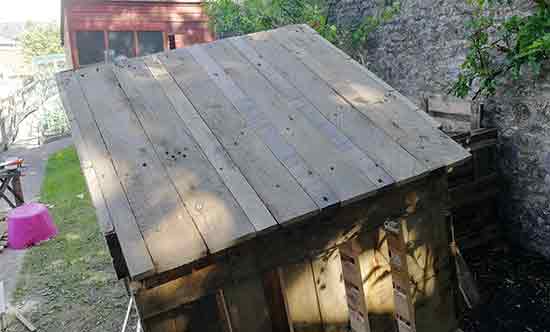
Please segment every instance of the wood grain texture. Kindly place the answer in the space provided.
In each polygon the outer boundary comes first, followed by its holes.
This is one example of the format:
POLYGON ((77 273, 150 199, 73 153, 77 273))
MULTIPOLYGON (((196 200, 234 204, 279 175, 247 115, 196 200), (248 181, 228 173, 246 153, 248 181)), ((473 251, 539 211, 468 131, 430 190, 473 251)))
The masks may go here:
POLYGON ((227 305, 230 313, 233 330, 235 332, 272 332, 272 325, 266 300, 264 295, 264 291, 261 277, 258 273, 249 276, 245 279, 233 284, 229 285, 224 288, 224 293, 227 305))
POLYGON ((158 56, 162 62, 217 138, 244 176, 256 191, 268 209, 276 219, 280 223, 302 217, 318 210, 316 205, 284 167, 254 131, 249 130, 246 122, 223 93, 209 77, 207 72, 199 65, 187 51, 178 51, 158 56))
MULTIPOLYGON (((262 103, 245 93, 246 89, 240 88, 225 71, 223 67, 218 63, 201 47, 194 47, 189 49, 189 52, 199 64, 203 66, 210 77, 218 86, 232 103, 236 109, 240 112, 246 121, 247 127, 257 133, 280 161, 289 171, 296 180, 304 189, 320 208, 332 205, 338 202, 338 198, 336 196, 319 174, 314 170, 314 166, 304 160, 295 149, 285 138, 275 125, 271 122, 264 109, 272 106, 268 104, 262 106, 262 103)), ((256 92, 251 92, 252 95, 256 92)))
POLYGON ((214 253, 234 245, 240 241, 255 235, 254 227, 201 149, 196 143, 186 126, 175 111, 174 107, 158 82, 141 59, 133 59, 123 66, 115 66, 114 71, 140 123, 153 147, 155 154, 166 171, 169 178, 207 245, 209 252, 214 253))
MULTIPOLYGON (((379 162, 371 157, 367 150, 361 150, 332 122, 323 114, 322 115, 312 101, 307 98, 269 62, 266 55, 259 55, 246 41, 246 37, 240 37, 227 39, 228 42, 239 51, 242 56, 248 60, 250 65, 256 69, 270 84, 276 91, 284 97, 291 109, 303 116, 304 121, 308 122, 322 135, 327 138, 336 151, 340 153, 342 157, 357 165, 358 170, 378 187, 383 187, 394 183, 394 179, 388 173, 384 168, 380 167, 379 162)), ((279 52, 272 55, 282 56, 279 52)), ((289 70, 294 70, 297 68, 289 68, 289 70)), ((296 75, 302 75, 299 71, 296 75)))
POLYGON ((321 317, 317 295, 317 292, 310 259, 302 263, 288 265, 282 268, 282 274, 284 281, 284 290, 288 305, 288 309, 289 319, 292 325, 294 332, 319 332, 323 331, 323 323, 321 317))
POLYGON ((193 261, 204 256, 207 249, 194 223, 177 193, 155 151, 132 109, 127 96, 121 88, 110 66, 92 66, 81 70, 77 77, 96 121, 98 128, 111 156, 119 178, 125 190, 127 199, 136 217, 136 221, 146 242, 158 272, 172 269, 193 261), (186 240, 182 241, 181 234, 186 234, 186 240))
MULTIPOLYGON (((66 107, 71 127, 71 131, 73 142, 77 150, 79 157, 81 168, 84 175, 89 193, 96 211, 96 216, 101 232, 105 235, 109 234, 115 231, 112 219, 107 209, 107 207, 99 182, 88 153, 86 144, 84 141, 80 131, 80 127, 69 109, 66 107)), ((68 102, 66 92, 61 92, 61 97, 67 104, 68 102)))
POLYGON ((263 116, 296 151, 314 171, 318 173, 324 181, 330 185, 331 189, 337 193, 339 201, 346 203, 363 197, 377 189, 379 185, 370 180, 363 170, 362 161, 367 161, 350 156, 338 149, 330 139, 322 133, 300 112, 295 109, 309 106, 305 103, 294 104, 282 95, 277 93, 265 78, 225 40, 212 43, 203 47, 195 47, 190 49, 203 49, 218 65, 219 69, 226 73, 227 79, 241 90, 245 91, 259 117, 263 116))
POLYGON ((175 110, 185 124, 204 153, 225 183, 258 232, 275 227, 277 223, 258 195, 242 174, 237 166, 233 161, 207 125, 179 87, 176 82, 167 71, 158 58, 154 57, 144 59, 149 69, 162 87, 164 92, 171 102, 175 110))
MULTIPOLYGON (((343 98, 339 95, 323 80, 286 49, 269 38, 269 32, 261 32, 240 38, 230 40, 242 53, 250 59, 260 58, 274 67, 277 73, 270 74, 274 83, 281 80, 272 78, 278 75, 292 85, 277 84, 276 88, 280 93, 285 94, 290 98, 298 98, 302 95, 315 106, 318 111, 363 151, 369 155, 398 182, 404 181, 424 172, 428 169, 404 149, 367 117, 355 109, 343 98), (319 98, 319 96, 326 96, 326 98, 319 98)), ((263 64, 261 71, 266 68, 263 64)))
POLYGON ((349 312, 347 304, 344 281, 342 275, 342 267, 340 257, 339 249, 334 249, 313 260, 312 265, 313 273, 317 290, 318 297, 321 316, 324 327, 324 332, 343 332, 348 331, 349 319, 349 312))
POLYGON ((435 128, 426 115, 421 113, 418 109, 396 91, 384 84, 369 71, 306 27, 302 25, 279 29, 276 33, 271 33, 271 37, 277 40, 299 58, 307 66, 323 79, 341 96, 370 119, 417 159, 428 166, 430 170, 438 168, 459 162, 468 157, 468 153, 443 133, 435 128))
POLYGON ((85 144, 76 144, 81 147, 78 152, 82 159, 93 161, 93 168, 99 182, 101 193, 104 198, 115 228, 119 235, 120 243, 130 274, 134 278, 139 279, 155 272, 155 267, 143 237, 137 224, 136 218, 132 210, 111 159, 103 138, 98 129, 88 102, 80 86, 76 75, 69 72, 65 72, 57 75, 58 86, 65 109, 69 110, 72 123, 78 126, 77 133, 81 135, 85 144))

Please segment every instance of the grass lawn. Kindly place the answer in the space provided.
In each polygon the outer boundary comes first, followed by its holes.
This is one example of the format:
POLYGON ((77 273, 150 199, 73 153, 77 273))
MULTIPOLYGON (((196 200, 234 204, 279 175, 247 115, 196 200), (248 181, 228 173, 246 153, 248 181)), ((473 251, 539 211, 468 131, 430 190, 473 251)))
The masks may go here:
MULTIPOLYGON (((97 225, 94 211, 80 167, 75 149, 71 147, 60 151, 50 156, 41 192, 41 202, 51 205, 50 212, 59 230, 59 234, 55 239, 28 250, 24 258, 23 268, 18 277, 17 287, 12 303, 23 306, 27 316, 39 331, 118 331, 123 320, 128 299, 123 285, 117 281, 107 248, 97 225)), ((26 331, 21 325, 11 321, 8 331, 26 331)))

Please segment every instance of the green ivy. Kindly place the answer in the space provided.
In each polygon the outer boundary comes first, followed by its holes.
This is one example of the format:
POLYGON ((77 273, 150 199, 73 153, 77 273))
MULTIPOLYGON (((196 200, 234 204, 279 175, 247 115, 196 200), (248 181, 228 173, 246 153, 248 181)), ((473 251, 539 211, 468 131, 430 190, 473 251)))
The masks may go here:
POLYGON ((481 95, 489 96, 495 93, 499 83, 507 79, 519 79, 528 71, 536 75, 541 74, 541 69, 550 57, 550 0, 531 0, 534 8, 530 14, 523 16, 515 15, 507 17, 498 16, 499 9, 510 9, 514 1, 490 0, 469 0, 475 9, 473 19, 467 22, 469 46, 467 56, 461 67, 461 71, 450 92, 459 97, 465 97, 472 94, 474 100, 481 95))
POLYGON ((275 28, 291 24, 307 24, 313 28, 325 38, 360 61, 366 52, 366 45, 369 34, 375 31, 378 27, 392 19, 399 10, 399 3, 395 3, 381 10, 378 15, 365 17, 360 23, 353 26, 338 26, 329 22, 328 17, 328 9, 325 3, 320 0, 246 0, 239 1, 230 0, 209 0, 206 6, 212 27, 219 37, 225 37, 246 34, 275 28))

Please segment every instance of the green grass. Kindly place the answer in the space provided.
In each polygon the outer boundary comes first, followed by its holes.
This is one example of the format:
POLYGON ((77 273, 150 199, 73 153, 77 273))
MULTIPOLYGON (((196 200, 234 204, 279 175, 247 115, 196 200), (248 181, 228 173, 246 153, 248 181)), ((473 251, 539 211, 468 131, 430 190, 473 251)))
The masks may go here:
MULTIPOLYGON (((116 331, 123 317, 127 298, 123 287, 116 279, 109 254, 96 222, 95 213, 86 186, 75 149, 71 147, 60 151, 50 156, 41 192, 41 202, 51 205, 50 212, 59 230, 59 234, 56 238, 31 249, 26 253, 14 296, 14 303, 31 306, 30 319, 42 331, 59 331, 63 325, 69 331, 116 331)), ((12 331, 24 331, 18 324, 11 324, 12 331)))

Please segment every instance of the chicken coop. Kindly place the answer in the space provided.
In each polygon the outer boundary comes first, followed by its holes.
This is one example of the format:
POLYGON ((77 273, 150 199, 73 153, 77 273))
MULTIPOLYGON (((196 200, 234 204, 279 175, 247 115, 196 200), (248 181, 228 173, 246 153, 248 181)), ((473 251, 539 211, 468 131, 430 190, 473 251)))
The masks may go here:
POLYGON ((446 220, 447 198, 447 172, 470 157, 467 151, 435 127, 434 121, 395 90, 305 25, 295 25, 107 64, 98 64, 57 75, 61 96, 72 125, 73 136, 101 228, 105 236, 118 277, 124 280, 136 303, 144 331, 281 332, 453 331, 456 325, 454 264, 450 248, 450 231, 446 220))

